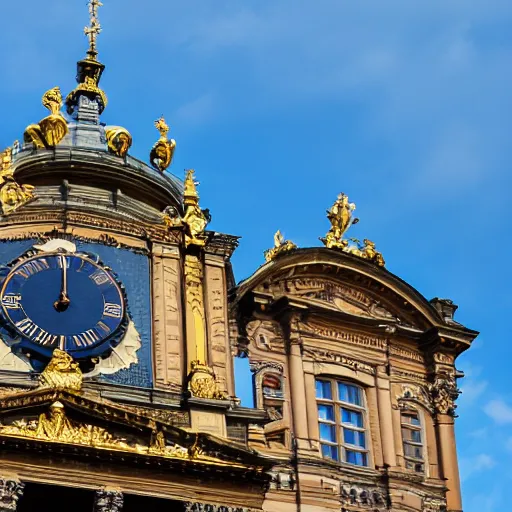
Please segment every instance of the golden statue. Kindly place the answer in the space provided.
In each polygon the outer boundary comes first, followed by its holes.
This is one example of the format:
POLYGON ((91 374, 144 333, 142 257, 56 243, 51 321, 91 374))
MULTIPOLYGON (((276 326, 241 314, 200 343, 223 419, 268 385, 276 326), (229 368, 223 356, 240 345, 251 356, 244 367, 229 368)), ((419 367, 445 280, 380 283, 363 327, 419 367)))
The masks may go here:
POLYGON ((361 257, 375 263, 379 266, 384 266, 385 262, 383 257, 381 253, 376 250, 375 243, 368 239, 363 240, 364 245, 361 249, 361 257))
POLYGON ((42 102, 43 106, 50 111, 50 115, 46 117, 37 124, 29 125, 26 129, 24 135, 24 141, 27 143, 33 143, 36 148, 53 148, 59 144, 68 132, 68 128, 67 123, 60 111, 63 102, 59 86, 49 90, 43 95, 42 102))
POLYGON ((163 117, 162 117, 155 121, 155 126, 160 133, 160 137, 151 150, 150 155, 150 163, 161 172, 164 172, 171 164, 177 142, 173 139, 168 139, 169 126, 168 126, 163 117))
POLYGON ((40 376, 40 386, 54 389, 63 390, 80 391, 82 387, 83 376, 79 366, 68 353, 60 349, 56 348, 53 353, 52 358, 40 376))
POLYGON ((340 249, 344 252, 351 254, 370 261, 379 266, 384 266, 385 262, 381 253, 376 250, 375 243, 365 238, 362 245, 357 238, 353 238, 345 239, 344 236, 348 229, 360 220, 354 217, 353 213, 356 208, 355 203, 350 203, 348 197, 343 193, 341 193, 331 208, 327 213, 331 226, 325 237, 320 239, 326 247, 331 248, 340 249))
POLYGON ((109 152, 110 152, 120 157, 124 157, 127 153, 132 144, 133 139, 130 133, 125 128, 118 126, 107 126, 105 130, 108 148, 109 152))
POLYGON ((30 185, 21 185, 16 182, 14 178, 14 170, 12 164, 12 148, 8 148, 0 154, 0 212, 3 216, 14 212, 15 210, 31 201, 35 198, 33 193, 34 187, 30 185))
POLYGON ((353 224, 357 223, 359 219, 355 218, 352 213, 356 208, 355 203, 349 203, 348 196, 341 192, 330 210, 327 211, 327 217, 331 223, 331 227, 324 239, 322 239, 327 248, 347 248, 348 242, 342 238, 345 233, 350 227, 353 224))
POLYGON ((196 186, 197 184, 194 179, 194 170, 190 169, 187 172, 184 184, 184 208, 185 212, 183 218, 183 222, 186 226, 185 241, 186 246, 192 245, 201 246, 205 245, 207 237, 204 233, 207 225, 211 219, 208 209, 202 210, 199 206, 199 197, 196 186))
POLYGON ((297 247, 294 243, 290 241, 285 239, 279 229, 274 236, 274 247, 265 251, 264 254, 266 261, 268 262, 272 260, 280 254, 296 249, 297 247))

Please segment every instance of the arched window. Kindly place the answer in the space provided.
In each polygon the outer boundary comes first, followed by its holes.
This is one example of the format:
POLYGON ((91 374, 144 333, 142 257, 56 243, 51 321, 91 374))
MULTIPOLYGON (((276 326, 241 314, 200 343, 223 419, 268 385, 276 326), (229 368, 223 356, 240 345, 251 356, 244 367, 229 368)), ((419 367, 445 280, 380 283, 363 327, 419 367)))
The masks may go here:
POLYGON ((406 468, 422 474, 425 470, 425 461, 423 435, 423 430, 419 412, 414 409, 409 408, 401 411, 401 426, 404 454, 406 468))
POLYGON ((346 382, 323 378, 316 380, 316 392, 322 457, 361 466, 369 466, 369 453, 366 428, 366 415, 364 391, 361 387, 346 382))

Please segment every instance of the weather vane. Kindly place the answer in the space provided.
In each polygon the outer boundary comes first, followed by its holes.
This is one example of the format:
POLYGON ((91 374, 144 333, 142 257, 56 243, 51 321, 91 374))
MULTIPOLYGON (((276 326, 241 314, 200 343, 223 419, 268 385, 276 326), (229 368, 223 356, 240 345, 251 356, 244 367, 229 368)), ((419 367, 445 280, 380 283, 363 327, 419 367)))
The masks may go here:
POLYGON ((101 33, 101 26, 99 22, 98 13, 98 8, 103 5, 100 0, 89 0, 90 26, 84 28, 84 32, 89 40, 89 49, 87 53, 91 58, 95 60, 98 52, 97 53, 96 44, 98 35, 101 33))

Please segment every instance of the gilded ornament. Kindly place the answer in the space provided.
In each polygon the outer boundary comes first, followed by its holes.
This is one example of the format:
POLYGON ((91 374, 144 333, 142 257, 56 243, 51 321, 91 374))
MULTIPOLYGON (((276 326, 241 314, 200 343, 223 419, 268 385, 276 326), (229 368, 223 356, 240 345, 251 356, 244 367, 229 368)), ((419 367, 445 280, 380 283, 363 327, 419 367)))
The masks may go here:
POLYGON ((225 399, 228 397, 219 388, 212 368, 205 364, 198 361, 192 361, 191 366, 192 369, 189 375, 189 381, 188 388, 192 396, 199 398, 210 399, 225 399))
POLYGON ((12 164, 12 149, 8 148, 0 154, 0 214, 7 215, 13 212, 22 206, 35 199, 33 191, 34 187, 30 185, 21 185, 16 182, 14 178, 14 170, 12 164))
POLYGON ((67 123, 60 111, 63 103, 61 92, 58 86, 49 90, 43 95, 42 102, 43 106, 50 111, 50 115, 41 120, 38 124, 34 124, 27 127, 24 134, 24 139, 25 143, 32 143, 37 149, 46 148, 52 148, 58 145, 68 133, 68 128, 67 123))
POLYGON ((274 236, 274 247, 265 251, 264 255, 267 262, 271 261, 279 255, 285 252, 288 252, 297 248, 296 244, 290 241, 285 239, 279 229, 274 236))
POLYGON ((184 208, 185 212, 183 221, 186 226, 185 241, 185 246, 193 245, 201 247, 205 245, 207 238, 205 234, 205 229, 211 218, 208 209, 201 210, 199 206, 199 197, 196 186, 198 184, 194 179, 194 170, 190 169, 187 172, 184 184, 184 208))
POLYGON ((85 93, 86 96, 92 96, 98 100, 100 112, 101 113, 108 104, 108 100, 103 90, 99 88, 98 83, 99 79, 91 76, 85 76, 83 82, 79 83, 73 91, 69 93, 66 99, 67 111, 71 114, 73 110, 72 105, 76 104, 81 93, 85 93))
POLYGON ((320 238, 326 247, 330 248, 339 249, 345 252, 367 260, 379 266, 384 266, 385 262, 381 253, 376 250, 375 243, 368 239, 364 239, 362 245, 358 239, 352 238, 343 238, 348 229, 360 220, 352 215, 356 207, 355 203, 350 203, 348 197, 343 193, 341 193, 331 208, 327 212, 327 216, 331 224, 331 227, 324 238, 320 238))
POLYGON ((105 128, 108 150, 115 155, 120 157, 124 157, 127 153, 132 144, 133 140, 131 135, 128 130, 122 127, 118 126, 109 126, 105 128))
POLYGON ((82 387, 83 377, 82 373, 78 365, 68 353, 57 348, 53 353, 52 358, 40 376, 40 387, 46 388, 46 387, 59 390, 80 391, 82 387))
POLYGON ((155 121, 155 126, 160 133, 160 137, 151 150, 150 155, 150 163, 161 172, 164 172, 171 164, 176 145, 176 140, 168 138, 169 127, 162 116, 161 118, 155 121))
POLYGON ((96 59, 97 53, 97 36, 102 32, 101 26, 98 15, 98 8, 104 5, 99 0, 89 0, 90 25, 84 28, 84 34, 88 37, 89 41, 89 48, 87 52, 88 56, 93 59, 96 59))
POLYGON ((169 228, 178 227, 183 225, 181 217, 176 207, 172 206, 167 206, 164 210, 162 214, 162 218, 165 225, 169 228))

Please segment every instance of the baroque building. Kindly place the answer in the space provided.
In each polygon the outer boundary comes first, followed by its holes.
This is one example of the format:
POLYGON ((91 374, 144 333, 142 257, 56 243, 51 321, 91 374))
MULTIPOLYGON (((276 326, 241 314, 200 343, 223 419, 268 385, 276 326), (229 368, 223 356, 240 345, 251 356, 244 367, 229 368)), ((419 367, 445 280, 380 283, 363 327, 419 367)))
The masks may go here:
POLYGON ((239 237, 208 230, 209 211, 201 208, 193 170, 187 171, 183 181, 169 172, 176 144, 163 117, 154 123, 160 136, 148 153, 148 164, 129 156, 133 138, 123 126, 105 126, 100 120, 108 99, 99 85, 104 68, 97 56, 99 0, 90 0, 89 50, 77 66, 77 86, 64 99, 58 87, 44 93, 43 104, 50 114, 26 129, 23 139, 0 153, 0 511, 105 511, 246 512, 338 512, 458 512, 462 510, 454 430, 458 374, 454 362, 478 334, 453 319, 457 306, 447 299, 428 299, 385 268, 384 258, 372 241, 347 238, 346 233, 356 221, 355 205, 341 193, 327 214, 331 226, 319 247, 298 248, 278 231, 264 263, 251 277, 236 285, 230 261, 239 237), (249 358, 256 407, 242 407, 234 389, 234 357, 249 358))

